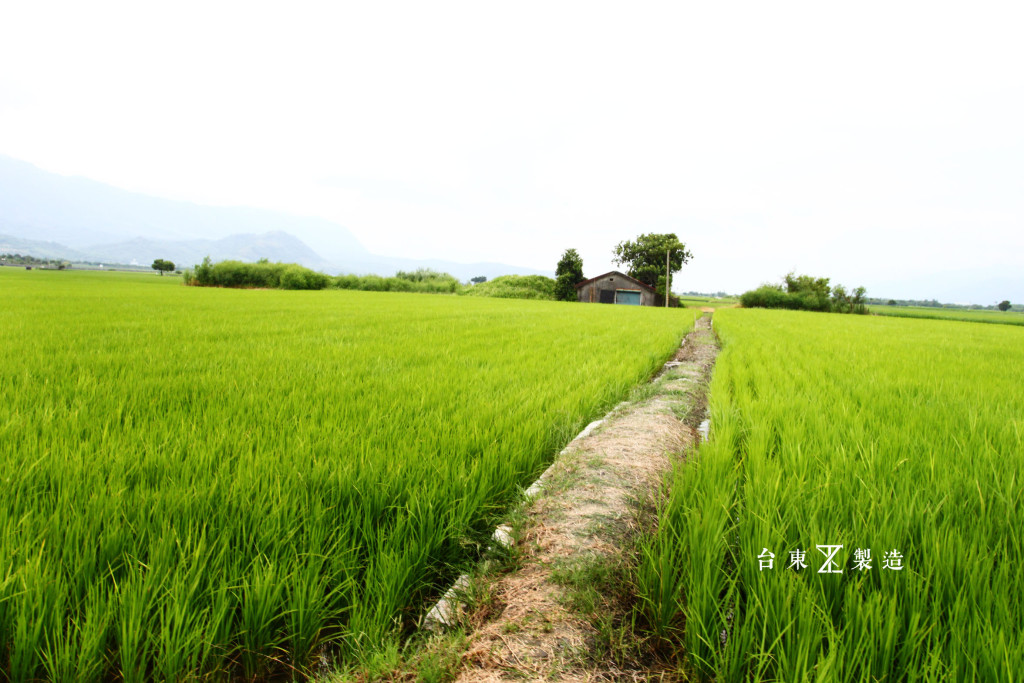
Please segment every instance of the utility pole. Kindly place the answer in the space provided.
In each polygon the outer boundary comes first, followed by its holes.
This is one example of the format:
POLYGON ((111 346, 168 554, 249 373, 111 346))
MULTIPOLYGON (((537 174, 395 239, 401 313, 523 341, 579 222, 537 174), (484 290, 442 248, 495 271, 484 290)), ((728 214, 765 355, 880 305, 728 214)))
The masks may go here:
POLYGON ((668 248, 666 254, 666 280, 665 303, 665 307, 668 308, 669 307, 670 285, 670 258, 671 248, 668 248))

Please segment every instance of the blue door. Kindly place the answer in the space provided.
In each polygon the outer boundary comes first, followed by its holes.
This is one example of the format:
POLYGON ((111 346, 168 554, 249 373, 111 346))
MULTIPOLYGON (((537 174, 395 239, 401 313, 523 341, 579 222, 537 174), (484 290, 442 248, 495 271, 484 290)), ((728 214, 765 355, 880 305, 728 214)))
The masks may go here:
POLYGON ((634 305, 641 306, 641 292, 638 290, 616 290, 616 299, 615 303, 619 304, 634 305))

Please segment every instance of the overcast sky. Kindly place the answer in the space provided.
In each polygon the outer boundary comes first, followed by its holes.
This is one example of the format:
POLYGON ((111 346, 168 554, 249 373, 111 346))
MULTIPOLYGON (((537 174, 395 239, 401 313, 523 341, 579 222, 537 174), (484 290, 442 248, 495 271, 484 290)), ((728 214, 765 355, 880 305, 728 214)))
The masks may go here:
POLYGON ((1024 301, 1024 5, 1018 2, 698 3, 423 2, 241 3, 196 2, 5 2, 0 13, 0 152, 56 172, 87 177, 144 193, 211 204, 251 205, 328 218, 346 227, 371 251, 396 256, 504 262, 551 271, 565 247, 581 252, 588 277, 609 269, 614 244, 646 232, 676 232, 695 256, 677 277, 676 290, 741 291, 794 269, 854 286, 864 284, 873 295, 1024 301), (946 292, 936 284, 964 281, 976 289, 946 292))

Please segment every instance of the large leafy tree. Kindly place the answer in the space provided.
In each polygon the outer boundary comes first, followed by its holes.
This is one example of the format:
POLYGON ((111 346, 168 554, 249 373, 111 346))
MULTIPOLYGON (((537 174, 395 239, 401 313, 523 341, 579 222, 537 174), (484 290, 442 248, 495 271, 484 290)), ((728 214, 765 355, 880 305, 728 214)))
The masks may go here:
POLYGON ((566 301, 577 301, 575 285, 584 279, 582 258, 575 249, 566 249, 556 267, 556 277, 555 294, 557 300, 566 301))
POLYGON ((161 276, 166 272, 174 271, 176 265, 170 261, 162 259, 156 259, 151 266, 152 269, 159 271, 161 276))
POLYGON ((641 235, 636 240, 621 242, 615 247, 613 261, 618 265, 625 265, 629 276, 657 289, 664 295, 666 268, 666 255, 669 255, 668 263, 671 272, 678 272, 693 256, 674 233, 659 234, 650 233, 641 235))

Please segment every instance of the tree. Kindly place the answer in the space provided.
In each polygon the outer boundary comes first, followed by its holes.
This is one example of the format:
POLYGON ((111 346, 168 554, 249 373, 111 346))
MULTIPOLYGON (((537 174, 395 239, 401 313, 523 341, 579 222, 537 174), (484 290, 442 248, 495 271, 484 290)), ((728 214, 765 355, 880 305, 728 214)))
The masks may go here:
POLYGON ((557 300, 564 301, 577 301, 575 285, 584 280, 582 259, 576 250, 570 248, 564 252, 556 267, 556 276, 555 295, 557 300))
POLYGON ((618 265, 626 265, 628 275, 654 288, 661 287, 661 294, 665 293, 666 259, 668 255, 669 272, 678 272, 693 256, 674 233, 660 234, 651 233, 641 235, 634 241, 622 241, 615 247, 613 261, 618 265))
POLYGON ((800 299, 801 303, 799 307, 807 310, 826 311, 832 310, 837 304, 841 312, 851 312, 847 308, 852 304, 845 290, 841 285, 837 287, 839 291, 834 300, 830 302, 831 287, 829 278, 817 278, 806 275, 799 275, 791 272, 784 276, 784 282, 787 293, 800 299))
POLYGON ((175 267, 173 262, 161 259, 156 259, 151 266, 151 268, 160 272, 161 276, 166 272, 174 271, 175 267))
POLYGON ((478 276, 471 278, 470 281, 475 284, 481 284, 487 281, 487 277, 485 276, 478 276))
POLYGON ((999 310, 1004 312, 1010 309, 1011 305, 1010 300, 1003 300, 996 306, 999 310))
POLYGON ((776 308, 859 314, 868 314, 866 291, 865 287, 857 287, 851 293, 841 284, 830 287, 828 278, 816 278, 791 272, 784 277, 782 285, 766 284, 742 294, 740 298, 743 307, 776 308))

